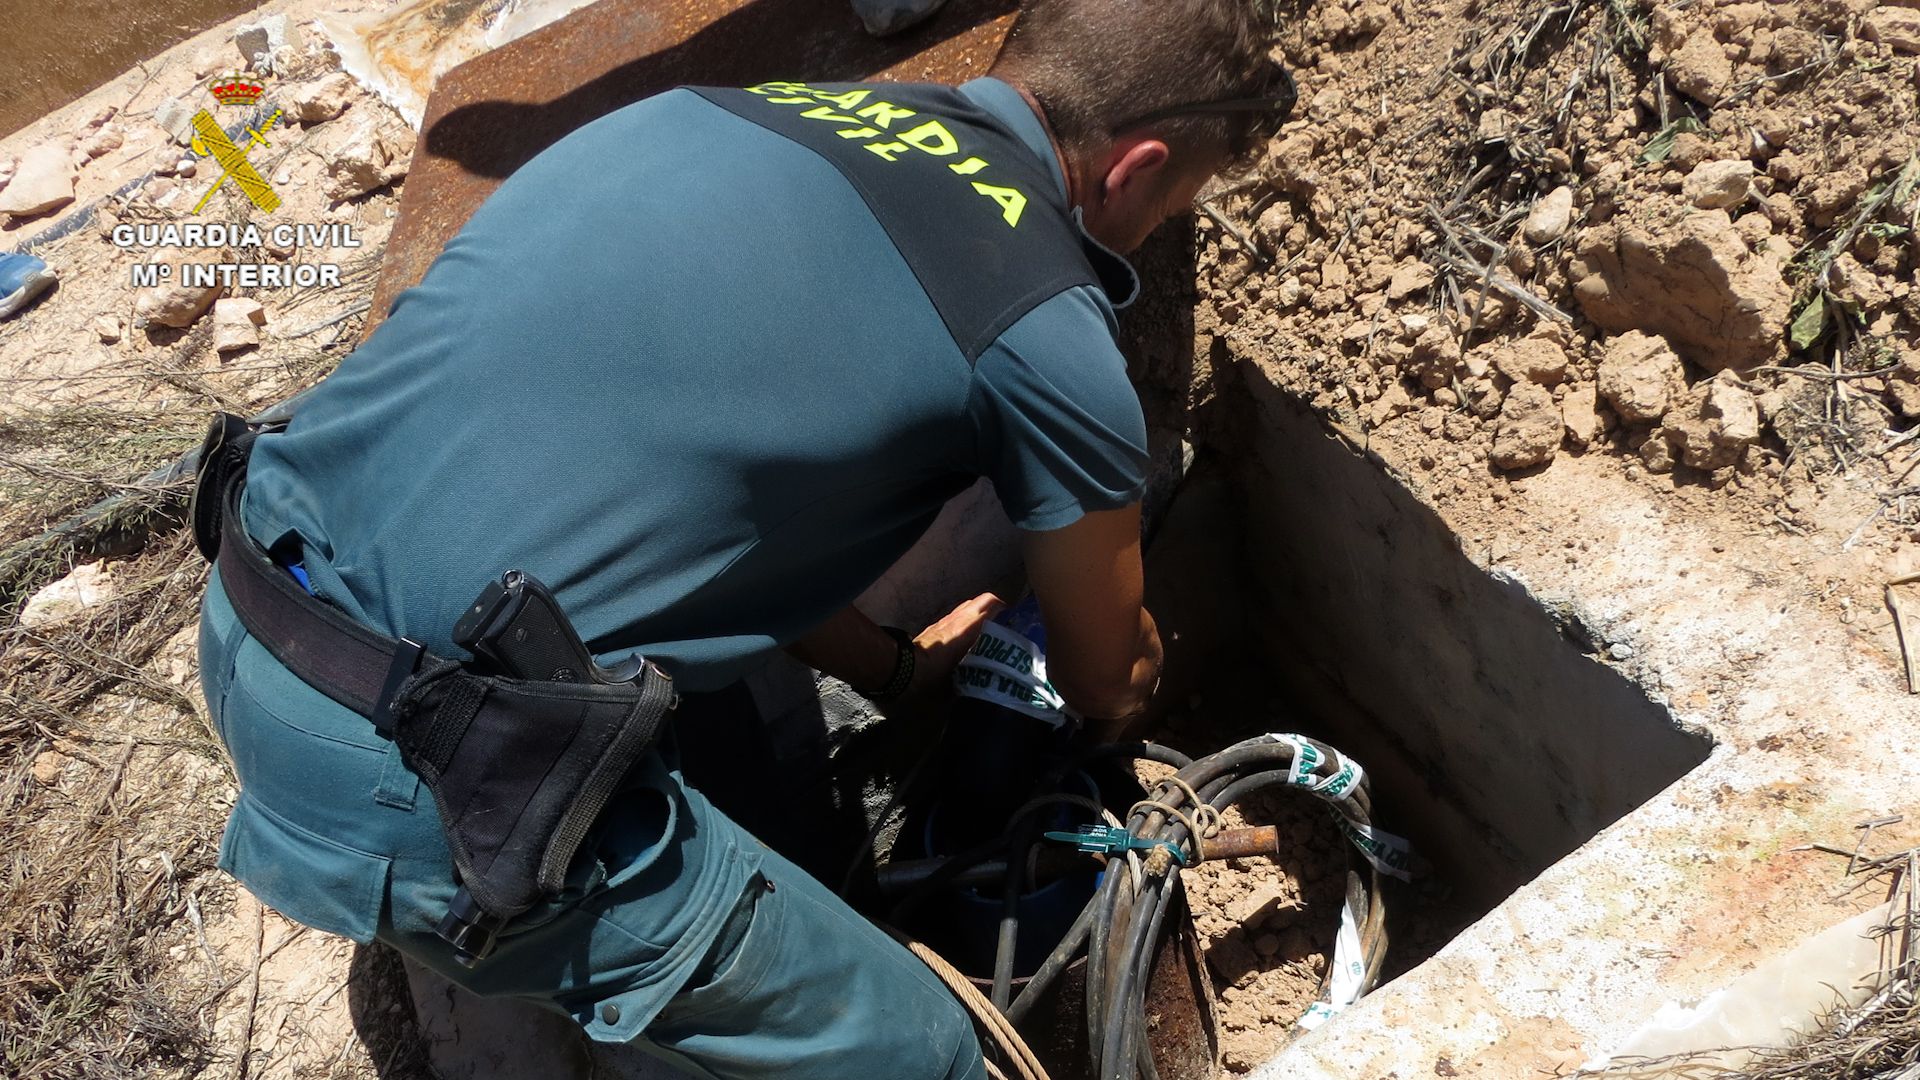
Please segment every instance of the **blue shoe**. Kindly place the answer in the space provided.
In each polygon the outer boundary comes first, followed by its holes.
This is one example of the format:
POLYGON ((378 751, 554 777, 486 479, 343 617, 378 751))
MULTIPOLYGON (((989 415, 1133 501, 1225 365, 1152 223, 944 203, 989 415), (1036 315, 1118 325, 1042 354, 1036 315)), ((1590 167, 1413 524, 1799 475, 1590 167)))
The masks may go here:
POLYGON ((37 296, 55 284, 58 275, 42 260, 34 255, 0 254, 0 319, 8 318, 24 308, 37 296))

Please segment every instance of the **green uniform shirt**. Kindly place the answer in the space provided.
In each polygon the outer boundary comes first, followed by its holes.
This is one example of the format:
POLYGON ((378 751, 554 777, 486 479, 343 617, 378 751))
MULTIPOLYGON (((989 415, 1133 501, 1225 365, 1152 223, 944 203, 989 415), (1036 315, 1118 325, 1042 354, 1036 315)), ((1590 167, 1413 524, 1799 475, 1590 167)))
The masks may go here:
MULTIPOLYGON (((888 167, 881 151, 840 163, 683 89, 636 103, 571 133, 508 179, 449 244, 419 285, 401 295, 382 327, 310 396, 285 434, 258 441, 243 512, 250 532, 267 546, 296 541, 315 592, 372 627, 456 656, 449 633, 466 604, 505 569, 524 569, 552 588, 592 649, 605 656, 644 650, 692 691, 721 687, 852 600, 920 536, 946 500, 985 475, 1018 527, 1045 531, 1138 500, 1145 482, 1145 422, 1114 341, 1114 309, 1136 290, 1126 264, 1067 223, 1100 281, 1043 297, 970 358, 847 168, 888 167)), ((1031 192, 1022 214, 1065 216, 1064 186, 1042 126, 1011 86, 984 78, 952 92, 1003 127, 1052 191, 1031 192)))

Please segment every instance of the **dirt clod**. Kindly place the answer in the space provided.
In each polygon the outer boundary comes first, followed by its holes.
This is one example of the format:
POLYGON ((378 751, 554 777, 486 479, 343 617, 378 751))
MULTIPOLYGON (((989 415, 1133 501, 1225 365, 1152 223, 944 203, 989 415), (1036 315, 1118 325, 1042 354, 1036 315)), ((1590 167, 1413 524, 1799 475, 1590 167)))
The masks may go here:
POLYGON ((1663 339, 1637 331, 1629 331, 1608 342, 1598 373, 1598 391, 1623 421, 1630 425, 1645 425, 1659 421, 1678 392, 1684 388, 1684 366, 1663 339))
POLYGON ((1754 168, 1749 160, 1723 160, 1703 163, 1688 174, 1682 189, 1684 195, 1693 206, 1704 209, 1722 209, 1735 206, 1745 201, 1750 191, 1754 168))
POLYGON ((1559 407, 1546 389, 1533 383, 1519 383, 1507 395, 1501 410, 1490 459, 1498 467, 1511 470, 1523 469, 1543 464, 1551 459, 1561 443, 1564 425, 1559 407))
POLYGON ((1632 218, 1595 227, 1582 235, 1579 252, 1570 269, 1580 310, 1610 334, 1636 329, 1665 337, 1690 360, 1714 371, 1769 362, 1784 353, 1783 335, 1790 311, 1791 292, 1782 275, 1784 261, 1778 251, 1751 252, 1723 210, 1692 210, 1657 203, 1632 218))

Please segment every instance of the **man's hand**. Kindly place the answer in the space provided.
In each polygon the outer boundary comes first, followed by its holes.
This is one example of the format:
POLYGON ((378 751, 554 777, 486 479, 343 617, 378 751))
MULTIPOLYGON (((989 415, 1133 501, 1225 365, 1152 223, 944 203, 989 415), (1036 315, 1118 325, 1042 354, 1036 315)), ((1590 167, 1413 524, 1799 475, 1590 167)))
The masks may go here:
MULTIPOLYGON (((787 652, 802 662, 826 674, 840 678, 856 688, 872 689, 884 685, 893 672, 900 652, 896 641, 859 610, 849 606, 801 639, 787 646, 787 652)), ((1004 607, 1005 603, 991 593, 984 593, 959 605, 914 638, 915 666, 912 680, 903 698, 916 698, 947 684, 955 667, 970 649, 983 624, 1004 607)))
POLYGON ((941 619, 922 631, 913 641, 917 652, 914 676, 906 696, 916 697, 948 684, 956 667, 973 645, 983 625, 1007 605, 993 593, 983 593, 959 605, 941 619))

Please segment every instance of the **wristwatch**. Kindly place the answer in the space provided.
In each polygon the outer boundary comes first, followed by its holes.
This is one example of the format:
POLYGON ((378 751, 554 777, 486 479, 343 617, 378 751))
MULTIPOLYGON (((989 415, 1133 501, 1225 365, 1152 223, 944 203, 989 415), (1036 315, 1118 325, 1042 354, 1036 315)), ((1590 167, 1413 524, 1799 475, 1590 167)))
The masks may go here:
POLYGON ((873 688, 854 688, 863 695, 876 703, 886 703, 900 698, 911 685, 915 671, 916 651, 912 637, 904 629, 881 625, 880 629, 896 642, 898 649, 892 674, 884 684, 873 688))

